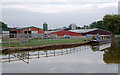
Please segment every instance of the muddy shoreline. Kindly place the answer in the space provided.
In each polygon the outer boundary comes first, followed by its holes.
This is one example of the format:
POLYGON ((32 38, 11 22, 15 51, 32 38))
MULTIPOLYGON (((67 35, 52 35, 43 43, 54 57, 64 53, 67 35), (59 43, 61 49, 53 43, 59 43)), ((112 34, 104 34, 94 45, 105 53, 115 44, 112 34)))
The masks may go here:
POLYGON ((20 51, 24 51, 37 50, 47 50, 52 49, 50 50, 58 49, 67 48, 80 46, 84 45, 88 45, 90 43, 84 42, 83 43, 79 43, 67 44, 63 44, 49 45, 40 46, 30 47, 9 47, 1 51, 4 53, 5 51, 5 53, 8 52, 20 51))

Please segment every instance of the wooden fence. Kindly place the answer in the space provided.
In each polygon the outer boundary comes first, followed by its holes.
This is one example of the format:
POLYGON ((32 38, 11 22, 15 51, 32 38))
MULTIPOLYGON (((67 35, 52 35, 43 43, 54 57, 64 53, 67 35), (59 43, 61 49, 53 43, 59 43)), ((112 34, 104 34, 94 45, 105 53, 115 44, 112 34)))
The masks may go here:
MULTIPOLYGON (((14 47, 15 44, 22 45, 28 45, 30 40, 33 39, 38 39, 39 42, 41 39, 84 39, 89 37, 85 36, 70 36, 69 38, 67 37, 60 36, 56 37, 56 35, 52 35, 38 34, 2 34, 2 43, 7 43, 10 45, 6 47, 14 47)), ((61 42, 62 42, 62 41, 61 40, 61 42)))

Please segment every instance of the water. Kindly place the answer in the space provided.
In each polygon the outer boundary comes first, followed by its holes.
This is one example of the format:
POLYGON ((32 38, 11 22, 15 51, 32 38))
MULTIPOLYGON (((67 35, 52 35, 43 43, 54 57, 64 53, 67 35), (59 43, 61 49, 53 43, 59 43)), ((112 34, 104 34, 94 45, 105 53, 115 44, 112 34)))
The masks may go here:
POLYGON ((98 45, 92 46, 88 45, 76 47, 63 49, 52 50, 36 51, 18 52, 14 53, 2 54, 2 58, 3 73, 118 73, 118 65, 120 58, 119 54, 120 52, 120 40, 117 40, 117 41, 110 43, 98 45))

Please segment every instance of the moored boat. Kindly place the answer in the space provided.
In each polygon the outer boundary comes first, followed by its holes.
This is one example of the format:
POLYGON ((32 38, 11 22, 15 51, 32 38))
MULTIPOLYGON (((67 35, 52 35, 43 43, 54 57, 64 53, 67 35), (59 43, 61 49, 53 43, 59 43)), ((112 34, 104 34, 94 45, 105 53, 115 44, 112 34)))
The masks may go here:
POLYGON ((88 41, 89 44, 94 43, 104 43, 111 42, 111 39, 108 39, 104 40, 92 40, 88 41))

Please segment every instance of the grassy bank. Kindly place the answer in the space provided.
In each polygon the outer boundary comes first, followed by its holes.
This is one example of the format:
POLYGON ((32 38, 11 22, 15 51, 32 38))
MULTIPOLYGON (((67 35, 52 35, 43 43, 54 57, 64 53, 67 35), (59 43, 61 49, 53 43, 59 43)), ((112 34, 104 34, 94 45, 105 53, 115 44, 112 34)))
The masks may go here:
MULTIPOLYGON (((29 40, 29 42, 30 43, 26 44, 23 45, 18 42, 11 43, 11 47, 31 47, 36 46, 49 45, 63 44, 76 43, 81 43, 85 41, 83 40, 87 40, 90 38, 85 38, 87 39, 42 39, 38 40, 38 39, 29 40)), ((4 43, 3 42, 2 47, 9 47, 9 43, 4 43)))
POLYGON ((120 35, 115 35, 116 38, 120 38, 120 35))

